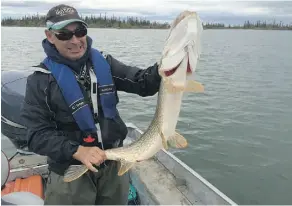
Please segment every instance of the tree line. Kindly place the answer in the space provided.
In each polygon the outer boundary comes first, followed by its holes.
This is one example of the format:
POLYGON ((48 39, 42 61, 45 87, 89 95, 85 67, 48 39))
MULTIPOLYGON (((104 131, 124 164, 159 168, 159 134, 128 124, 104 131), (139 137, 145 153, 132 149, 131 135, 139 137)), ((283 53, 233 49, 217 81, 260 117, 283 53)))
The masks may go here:
POLYGON ((278 24, 275 20, 273 22, 269 23, 268 23, 265 21, 257 21, 254 23, 253 23, 249 21, 245 21, 244 25, 242 26, 245 28, 259 28, 276 29, 280 29, 278 28, 285 29, 292 29, 292 21, 289 26, 289 24, 284 24, 281 20, 278 24))
MULTIPOLYGON (((144 18, 138 17, 129 16, 125 18, 117 17, 113 15, 109 17, 105 15, 100 14, 99 16, 94 16, 94 15, 82 17, 83 20, 88 23, 89 27, 94 28, 136 28, 163 29, 167 29, 171 26, 166 22, 164 23, 160 23, 156 21, 150 21, 144 18)), ((204 22, 203 25, 204 29, 262 29, 273 30, 271 29, 280 30, 292 30, 292 22, 289 24, 284 24, 282 21, 278 22, 274 21, 268 24, 266 21, 259 21, 253 22, 249 21, 245 21, 243 25, 227 25, 223 23, 212 23, 204 22)), ((1 22, 3 26, 10 26, 33 27, 45 27, 45 16, 37 14, 35 15, 27 16, 27 15, 19 18, 15 18, 9 17, 3 18, 1 22)))
POLYGON ((204 24, 204 28, 207 29, 256 29, 275 30, 292 30, 292 23, 288 24, 284 24, 281 20, 278 24, 275 20, 271 23, 267 23, 266 21, 261 21, 259 20, 255 22, 247 21, 245 21, 243 25, 233 25, 231 26, 230 24, 228 25, 221 23, 208 23, 204 24))
MULTIPOLYGON (((96 28, 146 28, 161 29, 165 29, 169 28, 169 24, 167 23, 160 23, 156 21, 150 22, 151 21, 144 19, 146 18, 141 18, 129 16, 125 18, 118 17, 114 16, 109 17, 105 15, 103 17, 101 14, 98 16, 92 16, 94 15, 89 16, 81 17, 89 26, 89 27, 96 28)), ((12 26, 35 27, 45 27, 45 17, 46 16, 37 14, 35 15, 29 16, 25 15, 24 17, 18 18, 7 17, 2 19, 2 26, 12 26)))

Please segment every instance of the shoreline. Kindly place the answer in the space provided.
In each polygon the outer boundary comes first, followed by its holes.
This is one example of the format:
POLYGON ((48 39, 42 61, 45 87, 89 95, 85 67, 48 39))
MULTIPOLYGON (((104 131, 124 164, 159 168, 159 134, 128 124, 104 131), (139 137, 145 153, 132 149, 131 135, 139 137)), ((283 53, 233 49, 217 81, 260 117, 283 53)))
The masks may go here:
MULTIPOLYGON (((255 28, 234 27, 205 27, 204 30, 268 30, 266 31, 271 30, 288 31, 292 31, 292 28, 264 28, 259 27, 255 28)), ((148 30, 167 30, 170 28, 160 28, 152 27, 154 28, 148 27, 106 27, 90 26, 90 24, 88 28, 108 29, 127 30, 133 29, 134 30, 139 30, 143 29, 148 30)), ((20 25, 1 25, 1 27, 14 27, 33 28, 45 28, 45 26, 34 26, 24 25, 26 26, 20 25)))

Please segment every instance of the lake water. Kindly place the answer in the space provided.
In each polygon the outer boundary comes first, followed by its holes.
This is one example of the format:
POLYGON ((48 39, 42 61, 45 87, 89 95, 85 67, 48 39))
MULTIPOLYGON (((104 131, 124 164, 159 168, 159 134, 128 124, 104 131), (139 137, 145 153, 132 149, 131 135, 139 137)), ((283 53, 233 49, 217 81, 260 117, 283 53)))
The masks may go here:
MULTIPOLYGON (((205 94, 186 94, 184 98, 177 130, 189 140, 189 148, 175 154, 182 160, 232 199, 239 204, 292 204, 292 75, 292 31, 218 30, 204 30, 202 44, 203 52, 197 70, 197 80, 205 84, 205 94)), ((90 29, 89 34, 94 40, 93 46, 105 51, 127 64, 135 65, 145 68, 159 59, 167 33, 167 30, 126 30, 104 29, 90 29)), ((2 28, 2 70, 21 69, 27 66, 38 64, 44 56, 41 42, 44 37, 43 28, 2 28)), ((143 130, 148 126, 154 114, 157 96, 142 98, 130 94, 120 93, 120 100, 119 109, 123 118, 127 122, 133 122, 143 130)))

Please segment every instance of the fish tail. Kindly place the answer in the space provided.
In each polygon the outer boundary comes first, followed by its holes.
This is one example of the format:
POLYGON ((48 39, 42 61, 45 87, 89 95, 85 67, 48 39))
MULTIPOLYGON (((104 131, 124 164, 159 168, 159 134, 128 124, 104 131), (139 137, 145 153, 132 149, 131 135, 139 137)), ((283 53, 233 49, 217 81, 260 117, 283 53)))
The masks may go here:
POLYGON ((63 177, 64 182, 70 182, 75 180, 82 176, 82 175, 88 171, 88 168, 84 165, 70 165, 68 169, 65 171, 64 178, 63 177))

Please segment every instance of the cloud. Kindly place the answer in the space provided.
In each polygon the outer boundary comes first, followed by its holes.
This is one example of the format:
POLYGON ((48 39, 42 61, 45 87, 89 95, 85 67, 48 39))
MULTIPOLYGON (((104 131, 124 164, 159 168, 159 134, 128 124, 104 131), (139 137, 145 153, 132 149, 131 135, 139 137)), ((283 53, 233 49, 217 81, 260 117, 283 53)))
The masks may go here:
POLYGON ((113 15, 122 17, 129 16, 136 16, 144 17, 150 20, 154 20, 171 21, 177 14, 183 10, 188 9, 197 11, 201 17, 203 21, 231 23, 242 23, 246 20, 271 20, 282 21, 285 23, 292 23, 292 1, 226 1, 212 0, 214 1, 202 0, 178 0, 174 1, 166 0, 115 0, 49 0, 42 1, 38 0, 2 0, 2 18, 8 16, 17 17, 30 14, 45 14, 53 6, 62 3, 71 5, 77 8, 81 15, 94 15, 99 16, 100 14, 109 16, 113 15))

